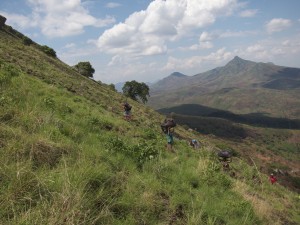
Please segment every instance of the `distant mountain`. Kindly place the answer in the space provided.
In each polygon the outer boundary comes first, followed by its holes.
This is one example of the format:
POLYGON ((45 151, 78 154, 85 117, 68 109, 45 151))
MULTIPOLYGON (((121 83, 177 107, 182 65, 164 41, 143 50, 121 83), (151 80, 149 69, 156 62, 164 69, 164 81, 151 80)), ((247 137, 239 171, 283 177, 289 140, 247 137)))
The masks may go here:
POLYGON ((176 106, 183 104, 199 104, 236 113, 269 113, 269 114, 283 117, 300 118, 300 99, 297 97, 300 96, 300 69, 280 66, 269 63, 255 62, 243 59, 237 56, 224 66, 191 76, 182 75, 178 72, 174 73, 181 76, 171 75, 159 81, 151 86, 151 96, 149 100, 149 105, 157 109, 162 108, 176 106))
POLYGON ((122 92, 122 89, 125 83, 126 82, 119 82, 115 84, 115 88, 118 92, 122 92))
POLYGON ((177 88, 179 83, 188 79, 189 78, 188 76, 178 72, 173 72, 173 73, 168 76, 169 77, 164 78, 161 80, 151 85, 151 91, 155 91, 154 92, 157 90, 159 91, 162 90, 168 90, 172 89, 177 88))

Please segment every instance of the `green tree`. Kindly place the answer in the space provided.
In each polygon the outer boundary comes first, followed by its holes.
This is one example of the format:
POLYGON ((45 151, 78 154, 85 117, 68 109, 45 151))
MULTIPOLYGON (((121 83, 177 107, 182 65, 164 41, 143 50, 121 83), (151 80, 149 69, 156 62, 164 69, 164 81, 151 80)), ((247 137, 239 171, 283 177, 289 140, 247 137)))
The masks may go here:
POLYGON ((30 46, 29 45, 33 44, 33 41, 29 38, 27 36, 23 36, 22 40, 24 45, 30 46))
POLYGON ((82 75, 88 77, 93 77, 93 75, 95 71, 95 70, 90 63, 91 62, 79 62, 78 64, 73 67, 82 75))
POLYGON ((127 81, 124 85, 122 89, 125 96, 137 101, 140 99, 143 103, 147 102, 147 95, 148 97, 150 96, 149 91, 149 87, 144 82, 140 83, 134 80, 132 81, 127 81))
POLYGON ((112 83, 108 85, 110 89, 116 92, 117 91, 114 84, 112 83))
POLYGON ((54 57, 56 57, 56 52, 51 48, 45 45, 44 45, 40 47, 41 50, 48 55, 54 57))

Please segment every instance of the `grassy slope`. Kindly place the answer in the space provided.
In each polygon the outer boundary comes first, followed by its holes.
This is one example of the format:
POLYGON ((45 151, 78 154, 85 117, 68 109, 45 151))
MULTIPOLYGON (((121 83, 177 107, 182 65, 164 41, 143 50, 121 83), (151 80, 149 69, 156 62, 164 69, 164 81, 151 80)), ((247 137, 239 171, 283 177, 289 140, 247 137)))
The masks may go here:
POLYGON ((0 31, 0 152, 0 224, 282 224, 299 222, 299 201, 296 194, 289 191, 279 185, 272 186, 267 182, 267 178, 241 159, 236 158, 232 164, 232 169, 236 174, 235 179, 222 171, 214 155, 214 144, 195 134, 188 133, 181 127, 176 128, 177 135, 184 139, 175 141, 176 154, 166 153, 165 148, 165 140, 159 129, 159 123, 163 118, 149 108, 132 101, 134 119, 130 123, 123 121, 119 105, 125 99, 120 95, 112 91, 105 85, 96 83, 77 74, 57 59, 50 58, 31 46, 24 46, 21 41, 0 31), (199 151, 194 151, 188 147, 184 138, 193 138, 202 139, 203 145, 199 151), (261 182, 251 179, 254 174, 261 182))

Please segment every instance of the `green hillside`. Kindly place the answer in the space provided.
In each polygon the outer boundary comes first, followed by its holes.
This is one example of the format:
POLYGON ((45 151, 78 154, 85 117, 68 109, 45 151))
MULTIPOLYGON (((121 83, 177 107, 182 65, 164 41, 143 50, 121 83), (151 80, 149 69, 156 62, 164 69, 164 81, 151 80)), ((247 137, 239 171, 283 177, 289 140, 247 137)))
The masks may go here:
POLYGON ((109 86, 82 76, 58 59, 43 52, 38 44, 25 42, 21 35, 6 25, 0 32, 0 214, 0 224, 105 224, 154 224, 201 224, 255 225, 276 224, 298 224, 300 220, 299 212, 300 204, 299 195, 280 185, 280 181, 272 186, 269 182, 267 176, 259 172, 255 163, 249 164, 241 157, 234 157, 230 171, 224 171, 216 158, 216 151, 221 148, 219 141, 206 136, 191 132, 180 126, 176 126, 175 153, 167 152, 165 146, 166 142, 159 126, 164 117, 148 107, 129 100, 132 105, 133 120, 129 122, 123 120, 121 104, 126 100, 121 94, 111 90, 109 86), (196 151, 188 146, 187 142, 191 137, 201 140, 201 148, 196 151))

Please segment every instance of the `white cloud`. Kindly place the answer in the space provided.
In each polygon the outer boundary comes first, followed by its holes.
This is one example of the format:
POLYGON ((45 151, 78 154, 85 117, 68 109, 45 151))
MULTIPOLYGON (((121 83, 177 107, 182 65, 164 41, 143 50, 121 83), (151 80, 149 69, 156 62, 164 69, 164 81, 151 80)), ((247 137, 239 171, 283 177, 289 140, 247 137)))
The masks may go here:
POLYGON ((32 13, 26 16, 22 15, 10 14, 6 13, 9 23, 18 28, 25 29, 31 27, 39 27, 44 35, 50 37, 62 37, 80 34, 80 33, 84 32, 84 27, 87 26, 103 27, 116 21, 114 18, 108 16, 103 19, 99 19, 94 17, 90 15, 88 10, 84 7, 80 0, 46 0, 48 1, 40 0, 27 0, 27 1, 32 9, 32 13))
POLYGON ((247 47, 235 50, 235 54, 247 59, 250 59, 256 61, 262 61, 267 62, 271 61, 275 63, 277 62, 281 64, 282 59, 286 59, 287 62, 294 58, 297 59, 298 57, 297 56, 300 52, 300 40, 298 36, 289 39, 286 39, 281 41, 277 39, 273 39, 267 38, 269 39, 259 41, 256 43, 247 47), (286 56, 284 57, 281 56, 286 56))
POLYGON ((65 45, 64 48, 72 48, 76 46, 76 44, 74 43, 69 43, 65 45))
POLYGON ((247 18, 250 17, 254 17, 258 12, 258 10, 257 9, 253 9, 251 10, 245 10, 239 13, 239 16, 242 17, 246 18, 247 16, 247 18))
POLYGON ((209 33, 205 31, 201 33, 199 40, 199 42, 204 42, 211 41, 216 38, 215 35, 211 34, 213 33, 209 33))
POLYGON ((251 53, 255 53, 259 52, 264 51, 264 47, 260 44, 257 44, 247 47, 247 52, 251 53))
POLYGON ((133 13, 122 23, 116 25, 110 29, 106 30, 98 39, 98 47, 104 52, 112 54, 129 54, 134 56, 139 55, 147 55, 164 54, 167 50, 167 42, 176 40, 191 33, 195 29, 202 28, 211 24, 215 21, 217 17, 231 14, 237 5, 236 0, 170 0, 166 1, 160 0, 156 0, 151 2, 146 10, 133 13))
POLYGON ((212 64, 217 65, 228 60, 232 58, 232 53, 225 50, 227 49, 223 48, 222 48, 206 56, 196 56, 185 58, 181 58, 169 57, 168 61, 164 67, 163 66, 163 70, 172 71, 186 71, 198 69, 199 71, 201 67, 207 67, 207 64, 212 64))
MULTIPOLYGON (((7 18, 8 23, 13 26, 16 27, 14 26, 25 28, 36 27, 38 24, 38 20, 33 20, 29 17, 22 15, 12 13, 8 13, 0 11, 0 14, 7 18)), ((32 15, 32 17, 36 17, 36 15, 32 15)))
POLYGON ((207 31, 202 32, 199 38, 199 44, 198 49, 206 49, 213 48, 214 46, 213 41, 216 41, 214 40, 222 38, 241 37, 247 36, 257 33, 253 31, 231 31, 227 30, 229 31, 217 31, 208 33, 207 31))
POLYGON ((113 2, 110 2, 106 4, 106 7, 109 8, 114 8, 122 6, 121 5, 121 4, 113 2))
POLYGON ((231 31, 227 30, 229 31, 225 31, 219 34, 219 37, 222 38, 240 37, 243 37, 257 34, 257 31, 231 31))
POLYGON ((209 41, 204 41, 206 42, 200 42, 199 47, 201 49, 209 49, 214 47, 213 43, 209 41))
POLYGON ((266 27, 268 33, 272 33, 281 31, 285 29, 286 29, 292 25, 292 22, 290 20, 281 18, 275 18, 271 20, 272 21, 267 22, 266 27))

